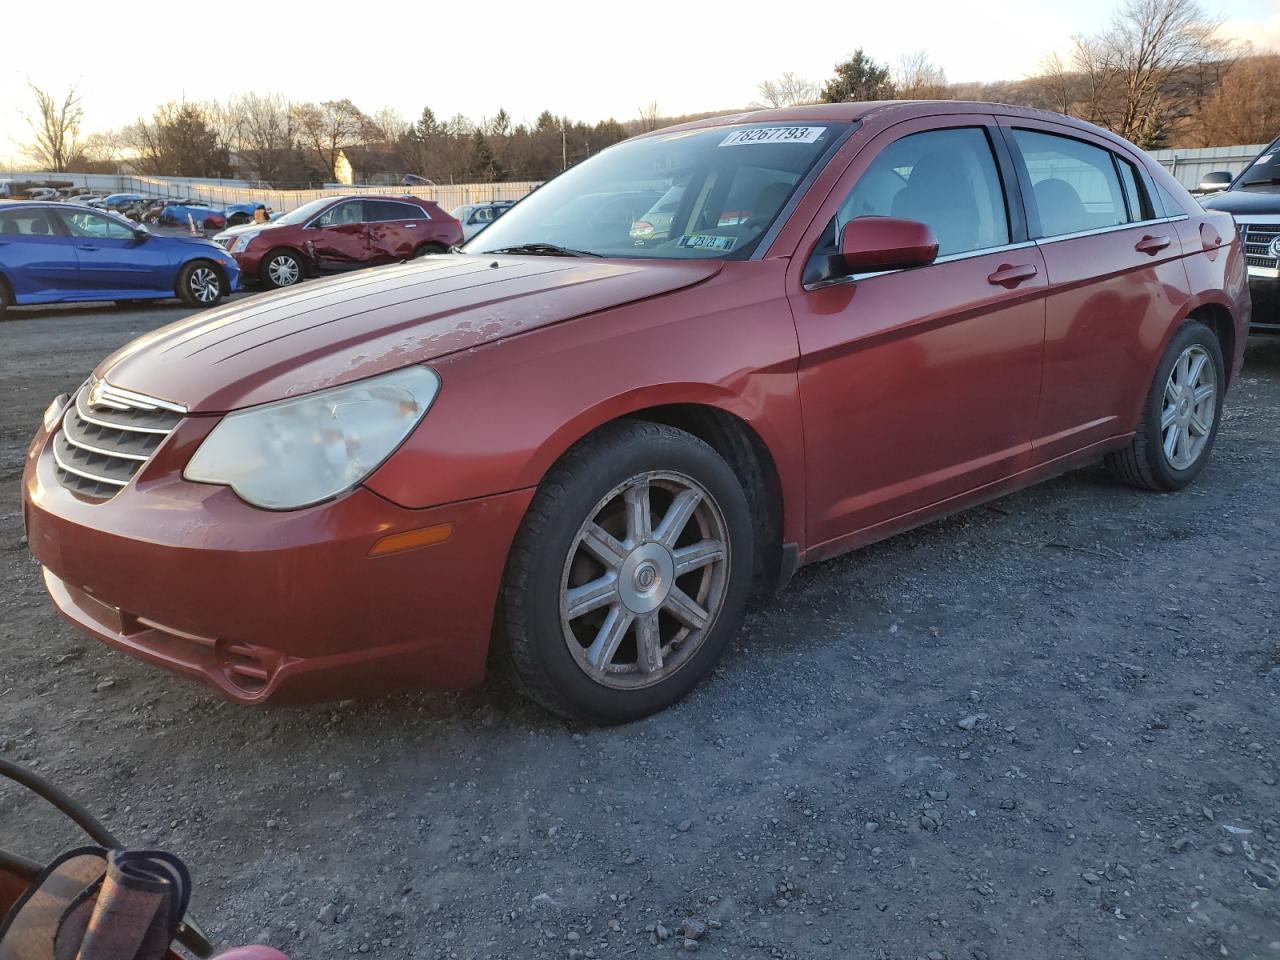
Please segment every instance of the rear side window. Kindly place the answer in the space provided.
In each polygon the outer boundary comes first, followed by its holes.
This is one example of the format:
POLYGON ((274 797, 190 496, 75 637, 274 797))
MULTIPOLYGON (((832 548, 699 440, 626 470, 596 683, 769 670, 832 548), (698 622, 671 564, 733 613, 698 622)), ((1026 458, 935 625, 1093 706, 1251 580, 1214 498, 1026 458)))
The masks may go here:
POLYGON ((1153 219, 1154 215, 1150 200, 1134 165, 1129 160, 1116 156, 1116 166, 1119 171, 1131 221, 1137 222, 1153 219))
POLYGON ((36 209, 18 210, 0 212, 0 237, 56 236, 53 225, 44 210, 36 209))
POLYGON ((364 217, 366 221, 377 222, 416 220, 426 219, 420 208, 408 204, 391 201, 367 200, 364 203, 364 217))
POLYGON ((1125 224, 1129 220, 1122 187, 1110 151, 1071 138, 1016 128, 1013 137, 1020 151, 1032 189, 1032 198, 1041 228, 1034 234, 1039 237, 1059 236, 1125 224))
POLYGON ((911 134, 886 146, 874 159, 842 205, 827 237, 833 247, 844 225, 858 216, 891 216, 924 222, 930 226, 939 240, 939 255, 955 254, 1008 244, 1010 240, 1007 210, 1002 186, 987 135, 982 128, 953 128, 911 134))

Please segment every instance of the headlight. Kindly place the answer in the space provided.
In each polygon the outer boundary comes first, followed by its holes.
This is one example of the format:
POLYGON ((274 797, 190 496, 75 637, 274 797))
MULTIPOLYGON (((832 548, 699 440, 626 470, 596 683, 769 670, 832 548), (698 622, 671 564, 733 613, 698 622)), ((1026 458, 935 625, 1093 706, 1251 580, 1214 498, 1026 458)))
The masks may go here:
POLYGON ((253 240, 257 238, 261 231, 250 231, 234 237, 229 248, 230 251, 242 251, 246 249, 253 240))
POLYGON ((296 509, 329 499, 355 486, 382 464, 423 418, 439 390, 438 374, 425 367, 415 366, 352 384, 227 415, 209 434, 185 468, 184 477, 192 481, 230 486, 245 502, 267 509, 296 509))

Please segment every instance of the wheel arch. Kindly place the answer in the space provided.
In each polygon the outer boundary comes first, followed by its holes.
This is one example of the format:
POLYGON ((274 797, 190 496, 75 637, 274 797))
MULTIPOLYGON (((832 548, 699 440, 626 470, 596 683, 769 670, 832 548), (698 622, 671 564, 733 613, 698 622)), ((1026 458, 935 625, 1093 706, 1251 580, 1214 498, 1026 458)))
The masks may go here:
POLYGON ((1233 360, 1237 343, 1236 325, 1232 313, 1226 305, 1213 301, 1209 301, 1201 304, 1190 311, 1185 320, 1196 320, 1205 324, 1215 335, 1221 348, 1228 387, 1231 383, 1233 371, 1233 360))
POLYGON ((212 259, 202 255, 198 255, 185 260, 179 265, 174 281, 174 291, 177 296, 181 296, 182 277, 188 269, 198 264, 206 265, 212 268, 222 281, 226 293, 230 293, 230 279, 223 265, 212 259))
POLYGON ((753 573, 752 594, 765 595, 783 586, 795 571, 797 550, 785 547, 784 522, 786 503, 782 478, 771 444, 742 412, 731 409, 730 397, 704 393, 696 398, 670 398, 641 394, 620 409, 615 406, 586 419, 578 418, 547 441, 529 464, 535 474, 529 478, 532 485, 540 485, 557 462, 582 441, 610 425, 627 420, 640 420, 674 426, 704 441, 726 460, 743 484, 754 519, 757 547, 753 573))

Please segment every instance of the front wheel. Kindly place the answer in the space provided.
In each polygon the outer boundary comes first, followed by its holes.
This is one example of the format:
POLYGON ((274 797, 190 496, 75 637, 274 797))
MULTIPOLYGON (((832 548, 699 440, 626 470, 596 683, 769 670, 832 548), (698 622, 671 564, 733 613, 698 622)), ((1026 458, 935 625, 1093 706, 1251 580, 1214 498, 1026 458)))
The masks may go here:
POLYGON ((1205 466, 1217 434, 1226 384, 1223 355, 1216 334, 1202 323, 1192 320, 1184 324, 1175 334, 1161 362, 1149 392, 1137 432, 1127 448, 1107 456, 1106 463, 1111 473, 1123 482, 1139 488, 1168 492, 1179 490, 1191 483, 1205 466))
POLYGON ((303 277, 303 265, 299 256, 291 250, 274 250, 263 259, 259 274, 263 286, 269 289, 280 289, 296 285, 303 277))
POLYGON ((187 264, 182 270, 178 278, 177 292, 180 298, 189 305, 199 307, 212 307, 226 296, 226 284, 220 272, 211 264, 205 261, 197 261, 187 264))
POLYGON ((713 669, 742 620, 752 575, 753 528, 746 496, 731 468, 708 444, 674 427, 643 422, 628 422, 607 428, 581 442, 553 468, 535 496, 513 546, 504 583, 501 606, 508 650, 518 683, 529 696, 564 717, 598 723, 624 723, 661 710, 683 697, 713 669))

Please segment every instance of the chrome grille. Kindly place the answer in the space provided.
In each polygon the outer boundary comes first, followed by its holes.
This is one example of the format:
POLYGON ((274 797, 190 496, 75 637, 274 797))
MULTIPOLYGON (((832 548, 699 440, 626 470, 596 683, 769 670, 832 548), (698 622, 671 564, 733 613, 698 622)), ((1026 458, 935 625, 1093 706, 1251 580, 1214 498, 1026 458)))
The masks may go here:
POLYGON ((1271 268, 1276 268, 1280 262, 1272 252, 1270 246, 1273 240, 1280 235, 1280 223, 1272 224, 1245 223, 1241 225, 1241 233, 1245 246, 1245 251, 1248 265, 1271 268))
POLYGON ((59 479, 67 488, 91 498, 105 500, 112 497, 132 479, 184 416, 185 407, 112 386, 104 381, 92 379, 81 387, 63 419, 62 428, 52 439, 52 450, 59 479))

